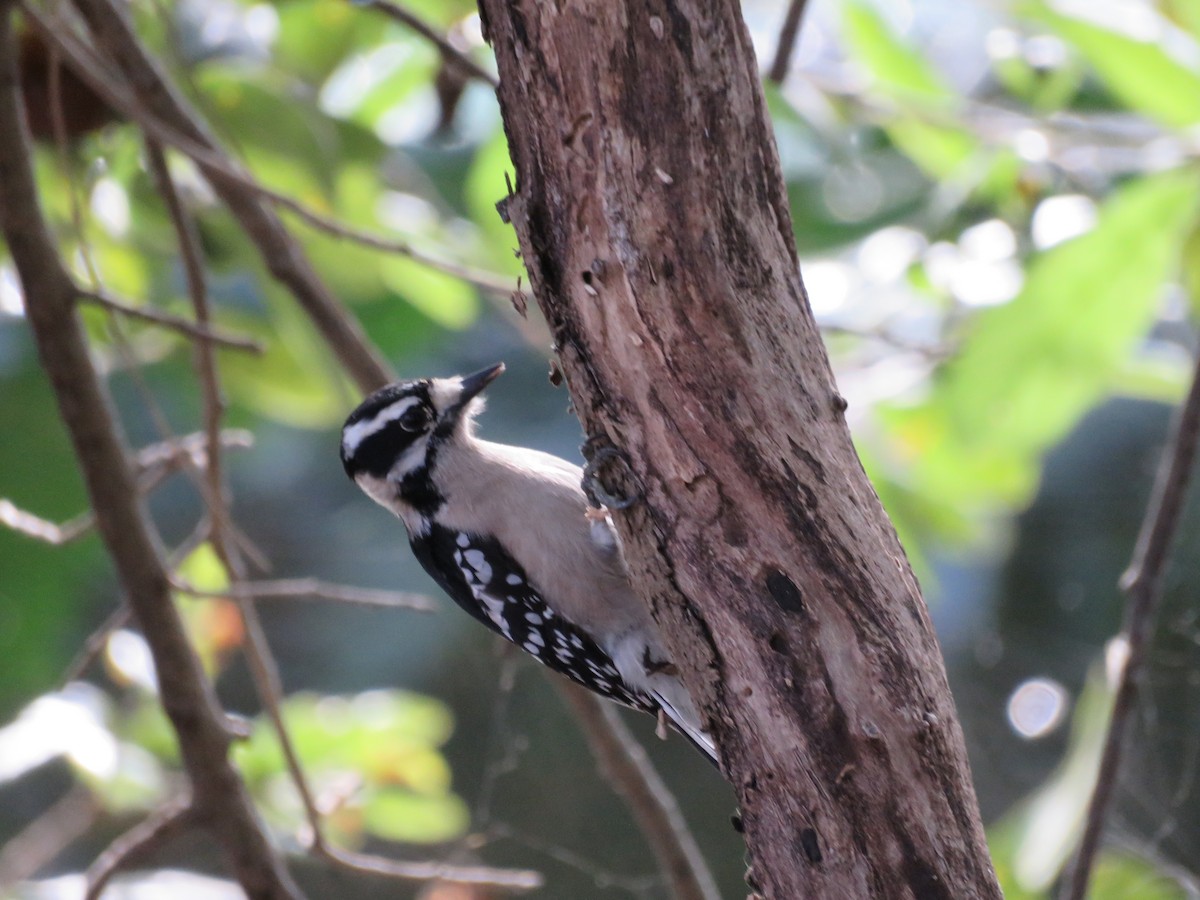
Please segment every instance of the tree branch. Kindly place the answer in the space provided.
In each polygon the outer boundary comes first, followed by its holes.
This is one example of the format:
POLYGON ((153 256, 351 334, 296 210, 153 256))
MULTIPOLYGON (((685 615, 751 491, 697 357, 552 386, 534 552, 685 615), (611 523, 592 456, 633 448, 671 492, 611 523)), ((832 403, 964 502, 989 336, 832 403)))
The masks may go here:
POLYGON ((679 0, 660 9, 617 4, 557 5, 531 0, 480 0, 501 76, 499 99, 518 181, 506 204, 590 446, 613 446, 629 463, 608 492, 641 496, 637 503, 613 515, 631 577, 714 738, 738 796, 752 863, 751 885, 766 896, 793 898, 915 896, 930 900, 1000 897, 970 781, 966 752, 929 616, 903 550, 858 459, 798 270, 793 225, 752 45, 736 0, 679 0))
POLYGON ((229 740, 220 706, 193 652, 171 598, 168 578, 160 557, 159 540, 142 507, 128 455, 106 393, 93 368, 74 304, 75 288, 58 255, 38 203, 15 63, 16 51, 11 28, 11 0, 0 1, 0 224, 23 286, 30 327, 80 465, 102 537, 153 655, 164 708, 179 740, 184 765, 191 778, 199 819, 225 850, 238 880, 251 898, 294 898, 299 893, 261 828, 244 784, 228 758, 229 740))
POLYGON ((1200 361, 1198 357, 1190 389, 1178 413, 1171 438, 1164 450, 1131 563, 1120 583, 1128 598, 1122 638, 1125 649, 1109 725, 1079 849, 1059 895, 1065 900, 1083 900, 1100 846, 1104 826, 1118 780, 1130 719, 1135 708, 1157 610, 1161 600, 1164 575, 1168 567, 1194 468, 1200 433, 1200 361))
POLYGON ((768 80, 781 85, 787 76, 793 51, 796 44, 805 9, 807 5, 807 0, 791 0, 781 29, 775 56, 767 75, 768 80))
POLYGON ((363 7, 376 10, 414 31, 434 44, 445 59, 457 67, 466 75, 480 80, 494 88, 498 86, 497 79, 417 16, 390 0, 367 0, 355 4, 363 7))
POLYGON ((191 338, 261 355, 263 348, 260 343, 252 339, 213 330, 205 324, 194 323, 184 318, 163 311, 145 307, 139 307, 126 303, 99 291, 87 290, 80 290, 78 294, 79 298, 130 318, 142 320, 180 333, 191 338))
POLYGON ((206 173, 218 172, 229 182, 295 215, 306 224, 331 236, 347 240, 384 253, 395 253, 469 283, 489 296, 506 297, 512 293, 511 279, 502 275, 436 257, 415 248, 411 243, 354 227, 316 212, 294 198, 265 186, 218 148, 201 143, 161 120, 125 89, 123 79, 93 56, 93 51, 24 1, 22 6, 32 25, 46 42, 60 52, 78 77, 125 117, 134 122, 150 137, 187 155, 206 173))
MULTIPOLYGON (((260 201, 258 194, 245 191, 245 178, 230 178, 225 171, 199 162, 202 172, 259 251, 261 258, 272 275, 290 290, 342 364, 364 391, 375 389, 392 380, 389 367, 341 302, 334 297, 316 274, 298 242, 292 237, 274 210, 260 201)), ((128 8, 108 0, 75 0, 75 5, 90 28, 98 47, 117 63, 142 107, 182 136, 222 159, 230 170, 243 171, 222 152, 217 141, 195 111, 160 72, 158 66, 140 42, 130 22, 128 8)))
POLYGON ((614 706, 573 684, 562 682, 560 692, 575 714, 604 776, 617 794, 623 798, 656 857, 661 873, 675 900, 720 900, 720 895, 714 879, 669 790, 651 764, 645 751, 621 721, 614 706))
POLYGON ((466 884, 489 886, 515 892, 532 890, 542 886, 543 880, 539 872, 524 870, 504 870, 485 867, 458 866, 427 862, 409 862, 384 859, 341 849, 327 844, 315 850, 317 855, 353 871, 401 880, 424 881, 438 880, 466 884))
POLYGON ((181 796, 170 800, 116 840, 89 866, 86 876, 86 888, 84 900, 98 900, 111 879, 121 870, 145 854, 150 853, 188 823, 192 809, 189 796, 181 796))
POLYGON ((175 583, 180 590, 193 596, 250 597, 260 599, 283 598, 311 598, 381 608, 402 608, 425 612, 435 611, 437 607, 432 599, 422 594, 351 587, 311 578, 262 581, 245 581, 230 585, 226 590, 217 592, 206 592, 175 579, 175 583))

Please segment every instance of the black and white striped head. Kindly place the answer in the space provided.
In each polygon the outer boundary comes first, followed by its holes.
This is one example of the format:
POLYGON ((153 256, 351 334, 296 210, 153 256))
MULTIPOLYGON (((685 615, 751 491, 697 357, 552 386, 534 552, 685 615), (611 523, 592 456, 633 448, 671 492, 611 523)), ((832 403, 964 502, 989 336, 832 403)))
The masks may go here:
POLYGON ((477 395, 505 370, 504 363, 499 363, 470 375, 398 382, 376 391, 364 400, 347 419, 342 431, 341 458, 347 475, 381 504, 396 497, 415 506, 437 505, 438 498, 429 478, 435 464, 438 449, 448 442, 469 434, 472 418, 483 409, 483 401, 477 395))

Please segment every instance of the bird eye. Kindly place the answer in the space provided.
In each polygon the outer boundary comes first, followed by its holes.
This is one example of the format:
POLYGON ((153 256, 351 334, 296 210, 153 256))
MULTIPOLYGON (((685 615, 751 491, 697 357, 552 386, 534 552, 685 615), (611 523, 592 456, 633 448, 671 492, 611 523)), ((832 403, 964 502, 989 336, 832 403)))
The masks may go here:
POLYGON ((429 418, 428 410, 423 406, 415 406, 404 413, 399 420, 399 424, 404 430, 412 432, 418 432, 422 430, 428 422, 429 418))

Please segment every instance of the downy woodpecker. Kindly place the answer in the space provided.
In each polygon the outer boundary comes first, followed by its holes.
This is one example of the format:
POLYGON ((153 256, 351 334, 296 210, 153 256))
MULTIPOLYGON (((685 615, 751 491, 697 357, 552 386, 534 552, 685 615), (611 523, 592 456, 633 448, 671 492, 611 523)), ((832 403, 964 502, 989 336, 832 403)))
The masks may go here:
POLYGON ((543 452, 480 440, 474 433, 474 417, 484 408, 479 393, 505 370, 501 363, 468 376, 398 382, 373 393, 348 418, 342 431, 341 456, 346 473, 367 495, 402 519, 417 560, 463 610, 555 671, 612 700, 666 718, 715 763, 715 749, 645 607, 632 590, 611 520, 588 509, 579 467, 543 452))

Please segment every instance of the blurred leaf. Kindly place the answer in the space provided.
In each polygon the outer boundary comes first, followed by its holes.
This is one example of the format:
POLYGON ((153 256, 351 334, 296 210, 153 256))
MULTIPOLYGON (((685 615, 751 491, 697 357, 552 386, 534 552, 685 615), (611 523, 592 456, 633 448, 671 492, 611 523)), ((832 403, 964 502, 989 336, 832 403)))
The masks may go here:
MULTIPOLYGON (((447 789, 450 775, 443 762, 432 768, 425 751, 442 745, 452 730, 452 717, 443 704, 431 698, 400 691, 375 691, 348 698, 298 694, 288 698, 284 706, 285 719, 302 758, 315 769, 342 768, 357 771, 381 783, 403 783, 418 790, 435 793, 447 789)), ((270 729, 263 723, 256 727, 253 738, 238 749, 238 759, 250 778, 262 777, 281 769, 283 760, 270 729)))
POLYGON ((915 118, 897 118, 886 125, 888 132, 898 147, 926 172, 936 178, 954 175, 979 147, 977 139, 967 130, 937 125, 915 118))
POLYGON ((1170 405, 1178 404, 1185 396, 1192 369, 1191 362, 1184 353, 1168 354, 1140 355, 1124 360, 1115 375, 1115 390, 1123 395, 1170 405))
POLYGON ((348 55, 371 46, 388 34, 389 24, 382 17, 365 11, 341 0, 293 0, 274 6, 279 15, 279 31, 274 48, 275 63, 284 70, 303 74, 311 84, 321 84, 348 55))
POLYGON ((132 709, 125 709, 114 725, 115 732, 123 738, 134 743, 163 760, 175 763, 179 762, 179 747, 175 733, 162 708, 155 697, 148 694, 139 694, 132 709))
POLYGON ((1189 304, 1193 321, 1200 322, 1200 227, 1193 227, 1186 240, 1183 253, 1183 265, 1182 280, 1189 304))
POLYGON ((463 281, 403 257, 393 256, 383 260, 380 268, 387 285, 420 312, 442 327, 454 329, 462 329, 473 323, 480 313, 481 305, 474 289, 463 281))
POLYGON ((1035 112, 1047 113, 1063 109, 1077 93, 1086 74, 1086 67, 1080 59, 1073 57, 1051 67, 1034 67, 1021 55, 1016 54, 993 61, 992 70, 997 78, 1011 94, 1028 104, 1035 112))
POLYGON ((903 109, 902 114, 891 119, 885 126, 895 143, 915 162, 931 175, 943 177, 953 174, 979 149, 978 139, 964 126, 957 121, 956 110, 959 99, 921 55, 897 39, 879 13, 866 3, 852 2, 845 7, 844 22, 847 38, 855 57, 866 66, 876 81, 878 89, 899 103, 903 109))
POLYGON ((498 130, 494 137, 477 152, 465 185, 466 200, 474 221, 483 229, 485 237, 484 244, 490 253, 489 264, 501 272, 524 275, 524 266, 514 252, 519 245, 513 226, 502 221, 496 209, 496 204, 508 195, 506 176, 511 179, 515 170, 508 153, 507 141, 503 132, 498 130))
MULTIPOLYGON (((92 534, 66 546, 53 547, 0 525, 0 656, 4 661, 4 677, 0 679, 0 720, 6 720, 31 697, 56 685, 80 643, 114 603, 108 594, 111 579, 100 541, 92 534)), ((36 368, 31 343, 23 320, 0 321, 0 371, 4 378, 0 396, 0 421, 4 422, 0 450, 0 495, 25 511, 53 521, 64 521, 85 511, 88 499, 46 379, 36 368)))
POLYGON ((1200 73, 1171 57, 1161 44, 1140 41, 1080 19, 1061 14, 1040 0, 1019 7, 1031 19, 1052 28, 1084 56, 1116 97, 1135 111, 1140 112, 1170 127, 1186 127, 1200 122, 1200 73))
MULTIPOLYGON (((178 602, 191 639, 206 671, 211 675, 218 671, 223 660, 228 652, 242 645, 244 634, 244 624, 236 603, 222 597, 192 597, 184 596, 178 602)), ((230 586, 228 574, 211 543, 206 541, 186 557, 179 566, 179 574, 186 583, 205 594, 219 594, 230 586)))
POLYGON ((130 742, 121 742, 115 746, 116 756, 114 768, 103 777, 98 777, 96 773, 77 768, 82 781, 91 788, 107 812, 114 814, 147 811, 158 806, 167 796, 168 780, 159 761, 143 747, 130 742))
MULTIPOLYGON (((436 842, 459 836, 468 824, 464 804, 450 792, 451 770, 439 750, 452 731, 452 717, 444 705, 434 699, 402 691, 373 691, 348 698, 297 694, 284 701, 283 714, 295 746, 315 785, 343 796, 333 823, 351 836, 362 828, 394 840, 436 842)), ((300 819, 293 789, 281 789, 278 779, 286 764, 271 725, 260 716, 249 740, 235 748, 235 758, 243 773, 267 803, 277 824, 300 819)))
POLYGON ((1159 870, 1150 862, 1114 852, 1105 852, 1098 859, 1089 888, 1089 900, 1165 900, 1186 900, 1193 895, 1178 882, 1159 870))
POLYGON ((248 70, 242 66, 205 66, 199 73, 199 86, 211 100, 214 115, 225 131, 236 134, 243 154, 258 178, 268 186, 286 193, 307 204, 316 203, 314 185, 326 187, 338 160, 337 131, 298 85, 287 77, 264 70, 248 70))
POLYGON ((901 42, 892 32, 878 11, 868 4, 852 0, 844 8, 844 23, 849 41, 857 58, 866 65, 877 81, 895 96, 920 100, 929 104, 950 106, 957 98, 940 76, 919 53, 901 42))
POLYGON ((178 566, 178 574, 191 585, 206 593, 218 593, 229 588, 228 574, 211 543, 206 541, 190 553, 178 566))
POLYGON ((1040 897, 1055 881, 1074 850, 1081 832, 1099 765, 1110 714, 1112 695, 1102 665, 1096 664, 1076 704, 1068 748, 1058 769, 1034 794, 1009 813, 989 831, 989 843, 1005 895, 1010 900, 1040 897))
MULTIPOLYGON (((235 400, 268 419, 301 428, 326 427, 342 420, 345 412, 339 377, 323 342, 314 332, 311 323, 290 299, 277 296, 278 289, 270 288, 270 298, 272 335, 262 356, 254 357, 241 353, 221 352, 221 367, 226 388, 235 400)), ((236 327, 236 319, 229 316, 230 327, 236 327)))
POLYGON ((438 843, 451 840, 464 834, 469 825, 469 813, 464 803, 456 796, 428 797, 395 790, 384 790, 375 794, 365 806, 365 826, 371 833, 389 840, 414 843, 438 843))
POLYGON ((982 314, 957 359, 950 364, 939 388, 960 436, 982 446, 998 438, 1017 448, 1043 447, 1064 434, 1076 418, 1099 395, 1134 342, 1143 336, 1157 311, 1163 288, 1179 258, 1184 231, 1195 219, 1200 178, 1192 172, 1171 172, 1130 182, 1103 204, 1096 227, 1088 234, 1055 247, 1032 261, 1021 294, 1008 304, 982 314))
POLYGON ((1130 182, 1104 204, 1096 227, 1090 233, 1053 248, 1032 261, 1023 290, 1012 302, 978 315, 958 357, 939 373, 929 400, 913 407, 883 409, 881 414, 908 463, 915 491, 950 497, 965 505, 1023 503, 1035 486, 1038 456, 1068 431, 1095 401, 1114 387, 1128 353, 1152 323, 1165 282, 1174 275, 1184 236, 1195 220, 1200 178, 1192 172, 1170 172, 1130 182))
POLYGON ((331 75, 321 94, 342 117, 358 122, 370 128, 377 126, 384 115, 398 110, 404 102, 419 92, 428 90, 439 61, 439 54, 430 42, 412 33, 401 32, 392 40, 366 53, 349 58, 343 66, 331 75))
POLYGON ((1200 42, 1200 3, 1195 0, 1161 0, 1156 4, 1165 16, 1174 23, 1190 33, 1196 40, 1200 42))

